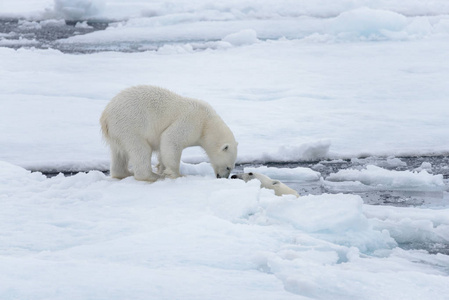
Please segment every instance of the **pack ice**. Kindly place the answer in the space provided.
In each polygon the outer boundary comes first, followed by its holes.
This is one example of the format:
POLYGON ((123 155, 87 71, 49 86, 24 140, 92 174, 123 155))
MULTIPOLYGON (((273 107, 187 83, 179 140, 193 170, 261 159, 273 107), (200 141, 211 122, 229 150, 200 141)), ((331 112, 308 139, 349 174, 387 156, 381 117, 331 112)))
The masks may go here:
POLYGON ((404 250, 397 246, 406 243, 449 243, 449 209, 379 207, 364 205, 359 196, 348 194, 327 194, 297 198, 293 195, 278 197, 270 190, 260 188, 260 183, 253 181, 215 179, 207 166, 184 165, 184 170, 196 171, 196 175, 150 184, 136 181, 131 177, 117 181, 96 170, 65 178, 62 174, 49 179, 37 172, 32 173, 12 164, 0 162, 0 219, 2 223, 0 293, 1 299, 87 299, 121 299, 129 297, 136 299, 246 299, 250 298, 269 299, 343 299, 354 298, 375 299, 382 295, 386 299, 441 299, 448 291, 448 255, 434 255, 422 250, 404 250))
MULTIPOLYGON (((101 140, 98 119, 107 102, 123 88, 140 84, 154 84, 210 103, 231 128, 239 142, 238 164, 352 159, 363 157, 448 155, 449 35, 449 2, 444 0, 372 1, 225 0, 166 1, 114 0, 1 0, 0 11, 0 125, 0 299, 70 300, 175 299, 446 299, 449 294, 449 213, 447 179, 431 172, 427 164, 415 172, 369 167, 337 172, 323 178, 311 169, 256 168, 255 172, 298 185, 320 183, 331 193, 278 197, 255 182, 215 180, 203 152, 193 147, 183 152, 181 171, 186 177, 148 184, 129 178, 117 181, 96 170, 108 169, 108 150, 101 140), (443 195, 439 206, 423 207, 367 206, 356 193, 386 189, 434 192, 443 195), (64 27, 70 19, 79 32, 99 21, 109 21, 108 29, 40 42, 32 32, 64 27), (60 175, 51 178, 32 171, 83 171, 71 177, 60 175), (19 30, 3 32, 15 22, 19 30)), ((400 167, 402 162, 392 159, 389 163, 400 167)))

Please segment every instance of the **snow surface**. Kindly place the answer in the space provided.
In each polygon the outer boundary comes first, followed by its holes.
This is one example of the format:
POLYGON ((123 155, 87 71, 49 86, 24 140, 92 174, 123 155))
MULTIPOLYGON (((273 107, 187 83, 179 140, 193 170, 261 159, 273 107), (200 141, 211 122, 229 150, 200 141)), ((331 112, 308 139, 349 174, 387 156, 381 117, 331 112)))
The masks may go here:
POLYGON ((234 180, 218 180, 211 176, 191 176, 149 184, 135 181, 132 177, 120 181, 112 179, 97 171, 66 177, 61 175, 48 179, 40 173, 33 173, 3 161, 0 165, 0 218, 2 228, 0 286, 0 299, 284 299, 444 299, 449 291, 448 278, 449 257, 441 254, 433 255, 417 250, 404 251, 397 247, 398 243, 425 242, 447 243, 449 239, 449 209, 432 210, 413 208, 375 207, 364 205, 359 196, 338 194, 300 197, 289 196, 277 197, 270 190, 260 189, 257 182, 234 180))
MULTIPOLYGON (((378 1, 365 0, 331 1, 318 0, 244 1, 179 0, 175 1, 7 0, 0 1, 0 18, 21 18, 19 26, 35 30, 49 26, 61 26, 63 18, 77 21, 78 27, 90 26, 85 20, 114 20, 108 29, 57 41, 66 46, 76 44, 95 49, 120 49, 121 42, 135 45, 137 53, 107 52, 73 55, 54 50, 35 50, 35 40, 22 39, 23 49, 0 48, 0 299, 371 299, 445 299, 449 293, 449 256, 408 249, 403 245, 432 244, 449 245, 449 204, 429 208, 366 206, 357 194, 332 194, 276 197, 271 190, 260 189, 258 183, 214 178, 203 151, 195 148, 185 150, 181 170, 187 177, 148 184, 131 179, 114 180, 97 171, 50 178, 23 169, 48 171, 108 169, 109 151, 101 139, 98 119, 105 105, 118 91, 136 84, 154 84, 210 102, 234 132, 239 144, 239 163, 353 158, 354 162, 364 156, 388 156, 385 167, 402 167, 405 163, 394 157, 402 155, 448 154, 449 68, 449 2, 440 0, 378 1)), ((374 166, 335 173, 324 179, 310 169, 247 168, 278 179, 305 183, 318 180, 334 191, 385 189, 434 191, 447 194, 447 180, 432 173, 432 165, 425 163, 413 172, 388 170, 374 166)), ((0 46, 10 44, 9 33, 0 35, 0 46)))
MULTIPOLYGON (((9 150, 1 152, 0 159, 33 169, 40 169, 41 165, 75 167, 81 162, 93 168, 104 168, 108 160, 108 150, 102 142, 99 131, 98 118, 109 99, 124 88, 138 84, 154 84, 169 88, 181 94, 206 100, 212 104, 234 132, 239 143, 239 162, 316 160, 321 158, 356 157, 364 155, 397 155, 442 154, 449 150, 447 105, 449 62, 445 59, 449 44, 443 39, 429 41, 333 44, 309 43, 299 40, 286 40, 263 42, 248 46, 219 50, 192 52, 173 46, 160 52, 126 53, 99 53, 88 55, 68 55, 55 51, 0 48, 0 72, 3 79, 0 83, 2 106, 0 122, 4 132, 0 137, 0 148, 9 150)), ((199 162, 204 160, 204 152, 193 149, 185 152, 185 162, 199 162)))
MULTIPOLYGON (((449 49, 449 16, 446 12, 447 4, 438 1, 441 9, 437 14, 430 2, 425 10, 418 2, 410 2, 408 7, 390 4, 374 5, 367 0, 323 7, 303 1, 298 6, 288 1, 277 4, 269 2, 231 2, 221 5, 206 1, 180 2, 172 5, 153 2, 107 2, 87 1, 55 1, 53 6, 42 0, 42 14, 34 14, 35 18, 54 17, 48 11, 60 12, 91 7, 105 7, 97 12, 97 17, 121 19, 105 30, 58 40, 62 44, 82 44, 91 48, 140 42, 140 50, 157 49, 140 53, 109 52, 86 55, 70 55, 51 50, 18 49, 0 48, 1 86, 2 108, 0 122, 6 133, 0 136, 0 148, 10 149, 0 154, 1 159, 32 169, 79 169, 80 164, 103 170, 108 164, 107 149, 99 138, 98 117, 109 99, 126 87, 138 84, 153 84, 163 86, 183 95, 202 99, 211 103, 233 130, 239 142, 239 162, 291 161, 378 155, 404 155, 447 154, 449 149, 447 107, 449 63, 445 56, 449 49), (121 15, 116 17, 110 10, 120 7, 121 15), (140 7, 140 15, 133 18, 136 7, 140 7)), ((61 20, 31 19, 20 21, 22 25, 36 28, 61 24, 61 20)), ((183 157, 186 162, 202 162, 205 158, 203 151, 188 150, 183 157)), ((20 14, 22 5, 5 2, 10 4, 3 12, 15 7, 20 14)), ((0 36, 0 45, 8 45, 12 40, 0 36)), ((22 39, 21 44, 33 46, 34 40, 22 39)), ((88 19, 92 11, 80 14, 88 19)))

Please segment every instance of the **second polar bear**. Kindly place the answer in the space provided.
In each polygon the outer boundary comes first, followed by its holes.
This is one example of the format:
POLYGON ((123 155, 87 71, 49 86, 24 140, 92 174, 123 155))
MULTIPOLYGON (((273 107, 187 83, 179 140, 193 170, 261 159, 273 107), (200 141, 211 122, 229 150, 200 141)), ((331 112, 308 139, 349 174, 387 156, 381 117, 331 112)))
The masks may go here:
POLYGON ((233 179, 241 179, 248 183, 249 180, 256 179, 261 182, 261 187, 271 189, 275 191, 275 195, 279 196, 286 195, 290 194, 299 197, 298 192, 289 187, 280 181, 272 179, 265 175, 259 173, 253 172, 243 173, 230 176, 233 179))
POLYGON ((200 100, 180 96, 163 88, 152 86, 141 85, 126 89, 113 98, 106 107, 100 119, 103 135, 111 149, 111 176, 120 179, 132 175, 128 168, 128 162, 133 166, 134 176, 137 180, 154 181, 161 177, 175 178, 180 176, 179 169, 182 151, 186 148, 192 146, 200 146, 206 151, 217 178, 227 178, 235 165, 237 153, 237 143, 231 130, 209 104, 200 100), (152 172, 151 159, 153 151, 157 151, 159 163, 157 168, 159 175, 152 172))

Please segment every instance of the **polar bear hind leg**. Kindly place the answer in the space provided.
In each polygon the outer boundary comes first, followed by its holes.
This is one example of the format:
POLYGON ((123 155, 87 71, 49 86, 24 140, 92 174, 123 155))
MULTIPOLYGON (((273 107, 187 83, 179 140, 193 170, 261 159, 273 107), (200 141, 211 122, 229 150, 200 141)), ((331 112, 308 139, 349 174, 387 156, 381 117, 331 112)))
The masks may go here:
POLYGON ((111 166, 110 173, 111 177, 119 179, 121 179, 134 175, 129 171, 128 167, 128 164, 129 158, 126 152, 126 151, 119 146, 112 142, 110 143, 111 153, 111 166))

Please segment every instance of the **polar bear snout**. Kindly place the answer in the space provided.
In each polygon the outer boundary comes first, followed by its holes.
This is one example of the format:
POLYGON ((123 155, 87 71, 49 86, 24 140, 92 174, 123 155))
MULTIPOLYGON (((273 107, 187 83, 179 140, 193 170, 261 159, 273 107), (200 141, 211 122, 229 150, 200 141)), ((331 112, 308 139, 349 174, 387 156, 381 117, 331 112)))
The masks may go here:
POLYGON ((229 178, 231 171, 235 168, 235 164, 237 153, 237 147, 238 143, 234 141, 229 142, 221 146, 219 151, 213 153, 209 156, 212 167, 213 167, 216 178, 229 178))
POLYGON ((232 168, 228 167, 224 168, 216 168, 218 169, 216 173, 216 178, 229 178, 232 168))

